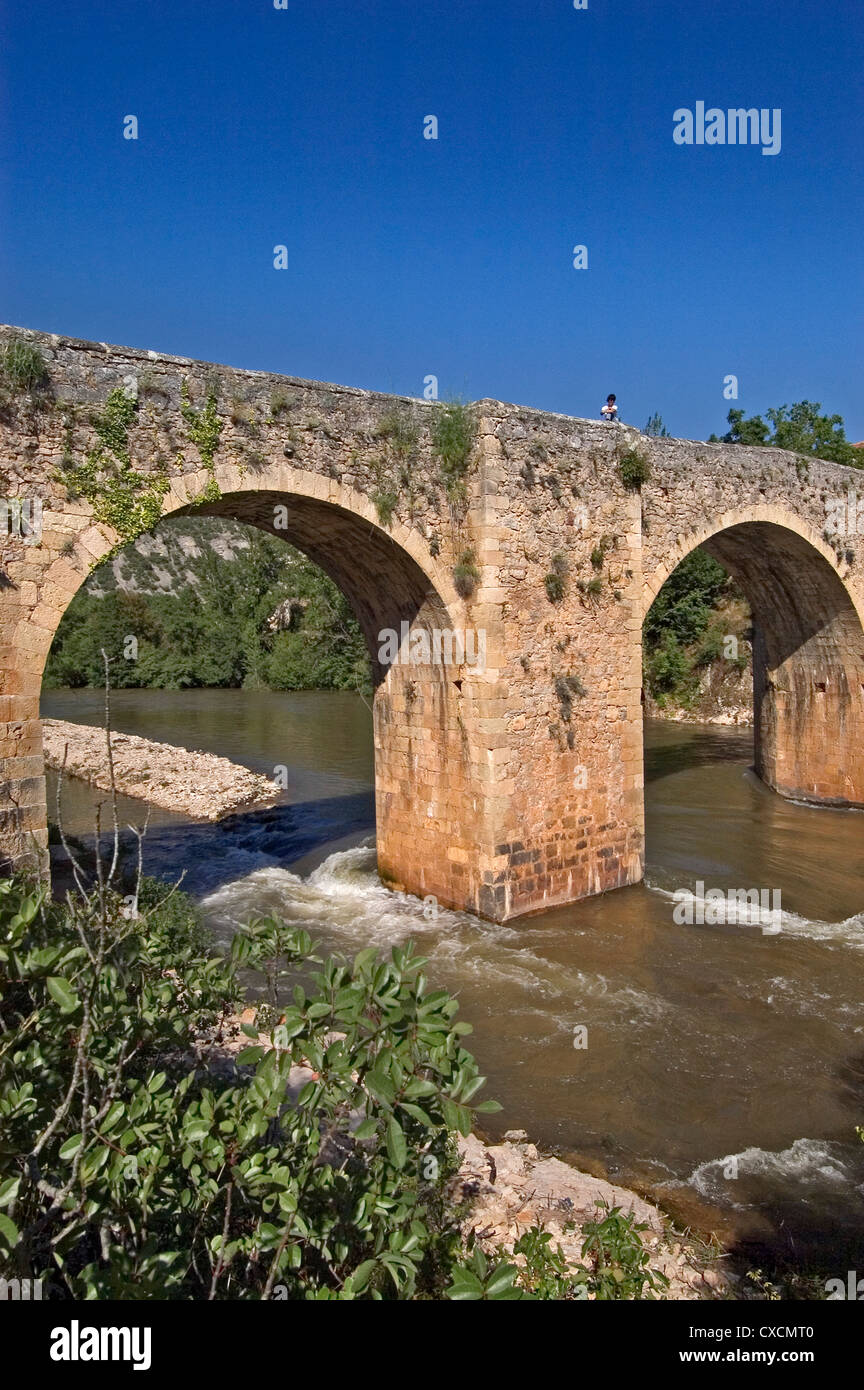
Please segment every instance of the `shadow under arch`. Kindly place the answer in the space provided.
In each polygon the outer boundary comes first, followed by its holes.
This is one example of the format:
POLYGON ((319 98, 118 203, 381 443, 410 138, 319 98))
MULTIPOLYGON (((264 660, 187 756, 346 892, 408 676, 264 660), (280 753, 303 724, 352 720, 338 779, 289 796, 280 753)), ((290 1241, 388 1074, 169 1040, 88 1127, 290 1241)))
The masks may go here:
POLYGON ((646 584, 645 616, 662 585, 684 557, 699 546, 720 563, 735 580, 750 604, 753 621, 754 761, 757 773, 772 789, 785 796, 829 805, 864 806, 864 632, 861 602, 844 581, 833 552, 799 523, 723 517, 715 528, 682 541, 670 563, 664 563, 646 584))

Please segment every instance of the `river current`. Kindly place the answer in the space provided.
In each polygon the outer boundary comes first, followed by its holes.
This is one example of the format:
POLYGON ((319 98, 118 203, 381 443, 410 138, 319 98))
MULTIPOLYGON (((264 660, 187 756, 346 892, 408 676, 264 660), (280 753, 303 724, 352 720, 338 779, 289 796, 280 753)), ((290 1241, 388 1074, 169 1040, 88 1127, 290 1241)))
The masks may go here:
MULTIPOLYGON (((790 804, 770 792, 751 772, 752 733, 745 730, 655 722, 646 724, 647 868, 643 884, 500 926, 441 908, 432 921, 420 902, 388 893, 375 876, 371 714, 361 697, 335 692, 284 693, 216 690, 177 692, 123 690, 111 697, 115 729, 226 756, 267 774, 285 766, 288 785, 282 803, 206 825, 155 809, 145 843, 145 869, 194 893, 213 932, 223 939, 247 916, 272 910, 307 928, 322 947, 347 954, 371 944, 385 951, 412 936, 429 960, 429 979, 459 995, 462 1016, 475 1025, 471 1045, 504 1112, 485 1121, 489 1134, 524 1127, 535 1142, 582 1166, 652 1195, 681 1221, 717 1233, 755 1259, 763 1250, 844 1273, 864 1260, 864 1149, 854 1130, 864 1122, 864 813, 790 804), (779 890, 781 907, 768 924, 743 904, 700 911, 709 888, 779 890)), ((45 691, 42 715, 100 723, 102 697, 94 691, 45 691)), ((95 791, 70 781, 63 790, 64 824, 73 833, 92 831, 95 791)), ((123 820, 141 823, 144 804, 121 797, 123 820)))

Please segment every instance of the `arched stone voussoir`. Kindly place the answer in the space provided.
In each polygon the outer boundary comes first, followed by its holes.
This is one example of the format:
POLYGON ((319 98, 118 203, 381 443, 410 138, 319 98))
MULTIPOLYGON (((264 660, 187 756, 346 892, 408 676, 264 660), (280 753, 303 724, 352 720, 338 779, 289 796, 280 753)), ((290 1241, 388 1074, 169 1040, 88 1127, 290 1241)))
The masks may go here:
POLYGON ((781 795, 822 804, 864 807, 864 596, 844 550, 840 557, 808 521, 776 505, 750 506, 721 515, 714 524, 681 537, 645 585, 646 609, 679 563, 699 545, 727 569, 743 592, 751 608, 754 690, 755 768, 764 781, 781 795))
POLYGON ((810 545, 816 553, 826 561, 846 590, 850 600, 864 628, 864 585, 851 574, 849 565, 844 561, 838 561, 836 553, 818 530, 805 519, 788 510, 772 505, 744 507, 726 512, 710 523, 704 523, 683 535, 678 536, 661 564, 644 578, 642 606, 643 621, 661 589, 679 564, 694 550, 705 545, 725 531, 752 523, 763 522, 791 532, 810 545))
MULTIPOLYGON (((431 554, 428 539, 415 528, 408 527, 395 517, 387 527, 383 526, 373 503, 365 493, 346 485, 336 478, 326 477, 278 461, 254 471, 229 463, 215 466, 214 477, 225 500, 248 494, 266 494, 270 505, 284 505, 290 509, 294 499, 324 504, 344 513, 346 517, 359 519, 384 543, 406 554, 425 576, 455 620, 464 615, 464 602, 457 593, 449 569, 431 554)), ((163 517, 195 505, 196 515, 230 515, 221 501, 196 505, 210 475, 202 471, 178 480, 178 489, 167 494, 163 517), (181 494, 180 485, 185 481, 187 485, 181 494)), ((289 533, 264 524, 263 520, 253 523, 287 539, 289 533)))

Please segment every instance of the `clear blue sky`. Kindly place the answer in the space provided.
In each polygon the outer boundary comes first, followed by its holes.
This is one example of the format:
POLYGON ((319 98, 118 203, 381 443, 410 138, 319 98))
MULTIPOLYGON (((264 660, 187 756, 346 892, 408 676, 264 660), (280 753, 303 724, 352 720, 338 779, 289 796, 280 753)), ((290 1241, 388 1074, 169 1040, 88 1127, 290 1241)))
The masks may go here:
POLYGON ((269 0, 4 0, 0 54, 0 319, 44 330, 417 396, 427 373, 438 375, 442 395, 489 396, 578 415, 596 415, 608 391, 616 391, 624 419, 640 426, 657 409, 673 434, 701 438, 724 424, 723 377, 734 372, 747 413, 807 397, 844 416, 851 439, 864 439, 862 380, 862 183, 864 23, 860 0, 592 0, 582 12, 568 0, 294 0, 282 11, 269 0), (756 147, 676 146, 672 112, 701 100, 709 106, 782 108, 782 151, 772 158, 756 147), (588 245, 589 269, 572 269, 573 245, 588 245), (123 140, 123 117, 138 116, 139 140, 123 140), (423 117, 438 116, 439 140, 423 139, 423 117), (289 269, 272 268, 276 244, 288 246, 289 269))

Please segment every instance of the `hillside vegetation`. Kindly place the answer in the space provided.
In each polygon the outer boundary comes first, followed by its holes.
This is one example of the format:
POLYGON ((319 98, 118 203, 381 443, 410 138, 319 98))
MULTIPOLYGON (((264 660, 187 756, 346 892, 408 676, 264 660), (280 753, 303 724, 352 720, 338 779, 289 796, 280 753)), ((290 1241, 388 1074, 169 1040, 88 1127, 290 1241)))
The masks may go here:
POLYGON ((370 688, 370 669, 364 640, 346 598, 320 569, 283 541, 234 521, 204 518, 165 520, 92 575, 70 604, 58 628, 43 681, 48 688, 102 685, 105 676, 100 649, 108 651, 113 686, 175 689, 200 686, 239 687, 284 690, 323 688, 361 690, 370 688))
POLYGON ((645 621, 643 635, 643 680, 649 713, 682 711, 696 717, 716 718, 749 707, 751 699, 751 617, 748 603, 726 571, 706 552, 697 548, 680 564, 660 591, 645 621))

